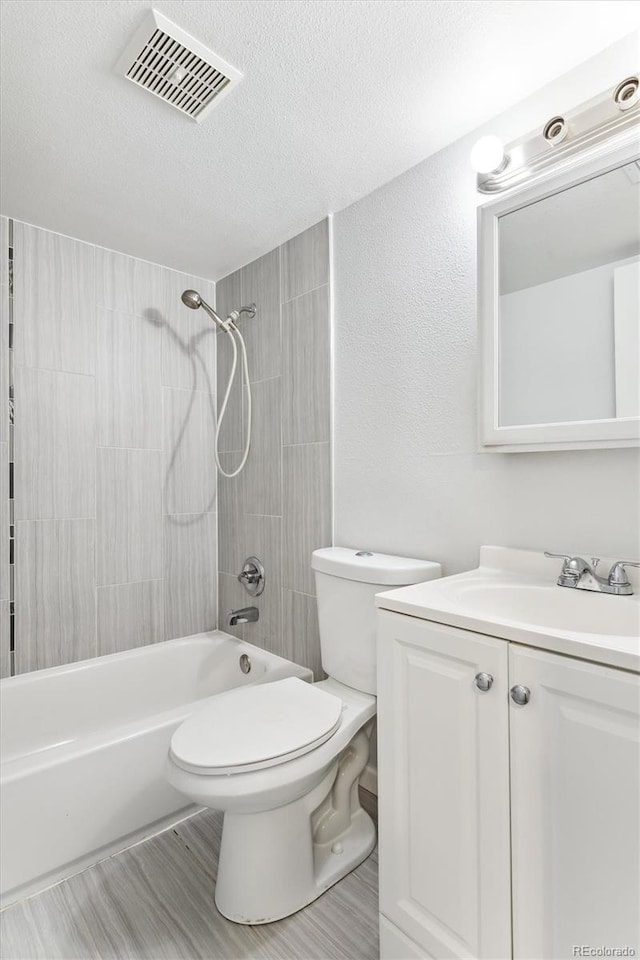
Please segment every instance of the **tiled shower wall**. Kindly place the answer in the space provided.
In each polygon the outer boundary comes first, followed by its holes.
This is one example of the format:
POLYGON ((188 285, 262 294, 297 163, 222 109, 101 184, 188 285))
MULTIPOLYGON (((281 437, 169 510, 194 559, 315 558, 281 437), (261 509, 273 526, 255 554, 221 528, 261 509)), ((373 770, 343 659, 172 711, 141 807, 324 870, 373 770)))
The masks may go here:
POLYGON ((110 653, 215 627, 217 619, 216 520, 216 476, 211 455, 215 425, 215 335, 206 315, 183 307, 179 295, 185 287, 197 287, 206 299, 214 300, 214 284, 21 223, 2 221, 2 374, 0 410, 1 485, 8 481, 7 378, 6 347, 8 331, 7 229, 12 228, 13 284, 13 385, 16 421, 13 430, 13 585, 10 591, 7 572, 9 518, 2 517, 0 583, 2 619, 0 663, 5 674, 10 670, 6 606, 14 591, 14 672, 18 673, 110 653))
MULTIPOLYGON (((223 315, 240 302, 257 304, 257 317, 241 323, 247 342, 253 399, 253 443, 247 466, 237 479, 219 479, 219 627, 313 669, 317 679, 321 672, 314 580, 309 560, 313 549, 331 544, 330 345, 329 247, 328 220, 323 221, 217 283, 217 308, 223 315), (266 591, 254 601, 236 581, 243 559, 251 555, 259 556, 266 568, 266 591), (235 629, 228 626, 229 610, 256 603, 261 619, 235 629)), ((232 398, 232 411, 221 432, 222 463, 228 471, 238 465, 242 443, 241 398, 238 390, 232 398)), ((218 407, 225 387, 230 355, 225 336, 218 336, 218 407)))

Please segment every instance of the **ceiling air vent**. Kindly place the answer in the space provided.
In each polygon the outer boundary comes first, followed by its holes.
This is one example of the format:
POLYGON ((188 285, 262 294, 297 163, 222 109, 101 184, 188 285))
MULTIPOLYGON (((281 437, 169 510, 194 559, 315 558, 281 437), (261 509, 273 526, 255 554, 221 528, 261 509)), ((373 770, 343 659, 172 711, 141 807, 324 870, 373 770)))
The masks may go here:
POLYGON ((116 65, 116 70, 134 83, 175 107, 184 114, 199 122, 242 80, 242 74, 154 9, 150 10, 116 65))

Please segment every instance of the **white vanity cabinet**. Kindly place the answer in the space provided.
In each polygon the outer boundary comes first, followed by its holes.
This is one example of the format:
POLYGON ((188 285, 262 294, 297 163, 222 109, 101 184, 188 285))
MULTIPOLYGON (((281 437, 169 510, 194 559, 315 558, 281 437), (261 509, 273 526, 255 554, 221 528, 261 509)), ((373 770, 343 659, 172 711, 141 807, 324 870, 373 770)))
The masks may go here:
POLYGON ((640 775, 640 688, 637 674, 509 643, 510 683, 526 685, 532 695, 526 707, 510 703, 513 942, 515 958, 573 957, 573 945, 584 945, 634 948, 636 957, 640 954, 640 775))
POLYGON ((632 948, 639 955, 640 871, 639 819, 640 688, 637 674, 389 611, 379 610, 378 680, 381 960, 429 958, 572 958, 576 947, 632 948), (518 705, 509 693, 515 686, 520 699, 529 701, 518 705))

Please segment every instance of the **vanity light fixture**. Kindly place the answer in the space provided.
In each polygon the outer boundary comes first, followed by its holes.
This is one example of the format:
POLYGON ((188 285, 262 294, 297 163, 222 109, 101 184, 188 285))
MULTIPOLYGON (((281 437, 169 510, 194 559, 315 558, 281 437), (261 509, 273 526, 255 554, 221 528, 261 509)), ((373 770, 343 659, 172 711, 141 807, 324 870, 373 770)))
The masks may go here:
POLYGON ((563 116, 557 116, 550 119, 545 125, 543 129, 543 136, 546 141, 554 147, 565 140, 569 131, 569 127, 567 122, 563 116))
POLYGON ((615 89, 613 98, 615 103, 619 110, 625 111, 637 105, 640 100, 640 82, 638 76, 633 76, 625 79, 615 89))
POLYGON ((494 194, 522 185, 584 155, 595 156, 602 148, 609 149, 613 142, 621 146, 638 138, 640 131, 640 79, 637 74, 625 78, 612 89, 564 114, 554 115, 538 130, 504 148, 497 137, 483 137, 475 144, 471 154, 471 162, 478 173, 477 188, 480 193, 494 194), (496 143, 500 145, 502 153, 498 154, 496 143), (491 140, 491 148, 485 144, 491 140))
POLYGON ((498 173, 505 169, 509 158, 505 156, 504 145, 500 138, 494 135, 487 135, 480 138, 474 145, 471 151, 470 158, 472 167, 480 174, 498 173))

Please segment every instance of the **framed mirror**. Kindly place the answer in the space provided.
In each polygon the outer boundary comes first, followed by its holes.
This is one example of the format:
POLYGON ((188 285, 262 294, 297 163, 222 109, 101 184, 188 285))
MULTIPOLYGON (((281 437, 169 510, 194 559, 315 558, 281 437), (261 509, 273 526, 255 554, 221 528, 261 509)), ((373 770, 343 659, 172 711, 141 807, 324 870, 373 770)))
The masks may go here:
POLYGON ((481 441, 484 448, 505 451, 630 446, 640 443, 640 149, 637 141, 579 165, 479 209, 478 255, 481 382, 481 441))

